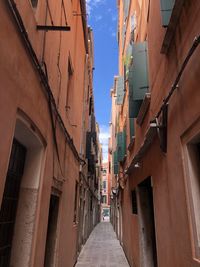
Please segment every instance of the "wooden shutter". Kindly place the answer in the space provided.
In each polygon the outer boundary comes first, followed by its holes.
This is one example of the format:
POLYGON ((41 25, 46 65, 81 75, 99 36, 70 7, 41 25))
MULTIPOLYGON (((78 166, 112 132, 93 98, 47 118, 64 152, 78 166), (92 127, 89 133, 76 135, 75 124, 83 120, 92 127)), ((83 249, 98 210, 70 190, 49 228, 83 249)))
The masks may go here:
POLYGON ((123 76, 119 76, 117 82, 117 87, 116 94, 117 92, 116 104, 119 105, 123 104, 124 94, 124 78, 123 76))
POLYGON ((124 10, 123 8, 124 14, 124 18, 125 20, 128 16, 130 1, 131 0, 124 0, 123 5, 124 3, 124 10))
POLYGON ((163 27, 167 27, 169 23, 172 11, 174 6, 175 0, 160 0, 161 9, 162 23, 163 27))
POLYGON ((148 75, 147 51, 147 44, 148 43, 145 42, 141 43, 137 43, 133 45, 133 49, 132 54, 133 58, 132 61, 132 65, 130 66, 128 78, 129 86, 129 117, 132 118, 136 118, 145 95, 147 91, 149 86, 148 75))
POLYGON ((118 157, 117 152, 116 150, 113 154, 113 167, 114 171, 113 169, 114 173, 114 174, 118 174, 118 157))
POLYGON ((117 148, 118 160, 119 162, 123 161, 126 154, 126 131, 125 129, 121 132, 117 133, 117 148))

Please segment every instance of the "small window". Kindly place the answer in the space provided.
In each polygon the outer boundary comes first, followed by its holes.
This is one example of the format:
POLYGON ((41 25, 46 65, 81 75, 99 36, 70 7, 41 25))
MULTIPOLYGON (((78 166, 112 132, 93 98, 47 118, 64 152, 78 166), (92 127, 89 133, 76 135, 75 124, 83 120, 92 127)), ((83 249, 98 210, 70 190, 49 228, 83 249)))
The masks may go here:
POLYGON ((132 192, 132 214, 138 214, 137 205, 137 201, 136 192, 134 189, 132 192))
POLYGON ((103 174, 106 174, 107 172, 107 170, 105 169, 103 169, 103 174))
POLYGON ((102 197, 102 203, 105 204, 107 203, 107 197, 108 196, 104 195, 102 197))
POLYGON ((39 0, 31 0, 32 7, 35 8, 37 7, 38 1, 39 0))
POLYGON ((103 188, 106 189, 106 181, 103 181, 103 188))

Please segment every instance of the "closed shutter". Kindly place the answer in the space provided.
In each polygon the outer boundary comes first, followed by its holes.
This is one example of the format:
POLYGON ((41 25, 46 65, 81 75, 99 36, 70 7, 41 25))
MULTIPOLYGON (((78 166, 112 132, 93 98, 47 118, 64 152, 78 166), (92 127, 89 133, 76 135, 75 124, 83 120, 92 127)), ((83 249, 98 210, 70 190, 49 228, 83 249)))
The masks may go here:
POLYGON ((123 20, 122 33, 121 31, 122 37, 122 47, 124 47, 125 36, 126 34, 127 20, 129 9, 130 4, 130 0, 124 0, 123 3, 123 20))
POLYGON ((167 27, 169 23, 172 11, 174 6, 175 0, 160 0, 161 8, 162 23, 163 27, 167 27))
POLYGON ((114 171, 113 169, 114 173, 114 174, 118 174, 118 157, 117 152, 116 150, 113 154, 113 167, 114 171))
POLYGON ((147 91, 149 86, 148 75, 147 51, 147 44, 148 43, 145 42, 141 43, 137 43, 133 45, 133 49, 132 54, 133 57, 132 64, 130 67, 129 72, 128 83, 129 81, 129 117, 132 118, 136 118, 145 95, 147 91))
POLYGON ((132 49, 133 49, 131 44, 130 43, 127 47, 126 54, 125 62, 126 70, 126 80, 128 80, 129 74, 129 70, 131 66, 132 62, 132 49))
POLYGON ((123 161, 126 154, 126 131, 124 128, 123 132, 121 132, 117 133, 117 149, 118 157, 118 161, 121 162, 123 161))
POLYGON ((129 10, 130 0, 124 0, 123 5, 124 3, 124 18, 126 19, 128 15, 129 10))
POLYGON ((117 94, 116 104, 119 105, 123 104, 124 94, 124 78, 123 76, 119 76, 117 80, 117 88, 116 92, 117 94))

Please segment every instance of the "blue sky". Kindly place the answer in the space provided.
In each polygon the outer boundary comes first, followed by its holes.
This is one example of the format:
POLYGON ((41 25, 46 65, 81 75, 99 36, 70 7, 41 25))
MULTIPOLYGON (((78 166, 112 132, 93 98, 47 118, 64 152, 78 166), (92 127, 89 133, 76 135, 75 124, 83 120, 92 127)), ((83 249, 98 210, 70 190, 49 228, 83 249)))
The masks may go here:
POLYGON ((94 86, 95 108, 96 118, 100 126, 101 133, 100 135, 100 139, 103 145, 104 161, 106 160, 107 153, 108 133, 108 126, 110 119, 110 111, 111 107, 110 90, 113 85, 114 75, 117 75, 118 71, 118 48, 116 36, 117 28, 117 13, 116 0, 86 0, 87 4, 88 24, 92 27, 94 35, 94 57, 95 61, 94 82, 94 86))

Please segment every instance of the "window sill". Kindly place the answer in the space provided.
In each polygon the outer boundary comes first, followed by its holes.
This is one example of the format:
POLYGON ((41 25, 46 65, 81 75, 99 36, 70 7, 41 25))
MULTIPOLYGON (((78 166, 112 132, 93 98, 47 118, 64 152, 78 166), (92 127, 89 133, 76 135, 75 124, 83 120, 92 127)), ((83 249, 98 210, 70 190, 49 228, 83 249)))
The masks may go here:
POLYGON ((185 1, 186 0, 176 0, 174 6, 172 13, 170 20, 170 21, 166 30, 166 31, 162 45, 161 52, 163 54, 167 54, 168 50, 170 46, 176 29, 177 23, 178 23, 182 8, 185 1))

